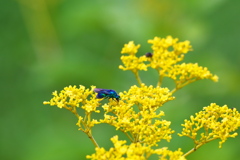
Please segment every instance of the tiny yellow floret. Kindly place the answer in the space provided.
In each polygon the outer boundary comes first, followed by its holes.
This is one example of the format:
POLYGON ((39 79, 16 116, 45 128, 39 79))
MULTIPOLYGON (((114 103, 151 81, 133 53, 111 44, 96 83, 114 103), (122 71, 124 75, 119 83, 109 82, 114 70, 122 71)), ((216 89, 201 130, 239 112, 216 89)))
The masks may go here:
POLYGON ((138 50, 140 47, 139 43, 138 45, 135 45, 133 41, 130 41, 127 45, 126 43, 122 49, 121 53, 123 54, 127 54, 132 55, 136 54, 138 50))

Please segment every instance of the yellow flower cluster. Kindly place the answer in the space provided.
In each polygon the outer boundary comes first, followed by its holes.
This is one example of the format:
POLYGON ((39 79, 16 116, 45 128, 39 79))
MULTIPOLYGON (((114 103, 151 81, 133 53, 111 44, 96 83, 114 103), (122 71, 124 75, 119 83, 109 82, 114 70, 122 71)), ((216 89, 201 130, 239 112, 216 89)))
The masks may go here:
POLYGON ((175 98, 171 94, 167 88, 161 88, 159 87, 155 88, 152 86, 147 87, 144 83, 140 86, 142 87, 132 86, 127 93, 125 90, 123 93, 120 93, 121 101, 117 104, 113 102, 104 105, 103 107, 105 111, 105 115, 103 120, 100 121, 103 123, 107 123, 113 126, 122 131, 129 137, 132 142, 140 142, 148 144, 150 146, 156 145, 157 147, 157 143, 163 139, 170 141, 171 135, 174 131, 169 128, 171 123, 165 120, 157 120, 162 116, 164 116, 164 112, 157 113, 157 109, 164 103, 175 98))
POLYGON ((123 54, 125 53, 129 55, 121 56, 121 59, 124 65, 125 66, 120 65, 119 68, 123 70, 130 70, 134 72, 135 73, 139 70, 147 70, 147 65, 143 62, 147 61, 147 58, 145 56, 139 57, 141 58, 136 57, 136 54, 140 45, 135 45, 133 41, 128 42, 130 43, 124 45, 124 47, 121 52, 123 54))
POLYGON ((163 104, 169 101, 174 99, 174 96, 173 98, 172 93, 170 93, 168 88, 162 88, 158 86, 156 87, 151 86, 153 85, 147 86, 142 83, 140 87, 138 87, 135 85, 131 87, 130 88, 128 92, 125 91, 123 95, 121 96, 123 100, 127 100, 129 104, 135 104, 139 106, 139 105, 143 107, 149 108, 158 107, 162 106, 163 104))
POLYGON ((89 134, 90 128, 99 123, 96 119, 91 119, 90 114, 93 112, 99 113, 101 111, 96 108, 100 105, 100 104, 98 99, 95 99, 96 95, 93 91, 95 87, 96 86, 92 86, 91 89, 86 89, 85 86, 80 85, 79 88, 78 87, 69 85, 71 86, 65 87, 59 94, 56 90, 52 93, 53 97, 50 101, 44 101, 43 104, 49 104, 52 106, 56 105, 56 106, 60 108, 64 108, 72 112, 78 119, 78 121, 76 125, 79 126, 79 130, 81 130, 86 133, 89 134), (84 112, 85 110, 85 117, 80 116, 78 112, 77 113, 77 108, 82 108, 84 112))
POLYGON ((222 139, 219 143, 219 147, 220 149, 222 145, 227 139, 227 138, 231 137, 233 138, 237 136, 237 132, 233 132, 236 131, 240 126, 240 115, 238 111, 234 108, 233 109, 229 108, 225 105, 221 107, 222 106, 219 106, 214 103, 212 103, 201 111, 194 116, 190 116, 190 120, 185 120, 185 123, 181 125, 184 127, 181 134, 178 135, 182 136, 186 136, 194 140, 196 146, 194 146, 198 148, 202 145, 206 143, 215 139, 222 139), (204 132, 201 133, 203 127, 204 131, 204 132), (197 138, 200 137, 199 139, 197 138))
POLYGON ((153 51, 139 57, 135 56, 140 46, 131 41, 123 46, 121 59, 123 64, 118 67, 123 70, 129 70, 133 72, 138 82, 139 86, 131 86, 129 90, 120 92, 118 97, 115 92, 109 92, 105 90, 100 95, 97 88, 96 90, 94 85, 89 89, 81 85, 79 87, 75 86, 71 86, 65 87, 59 94, 57 91, 53 92, 53 98, 49 101, 45 101, 44 104, 55 105, 60 108, 64 108, 70 111, 77 117, 78 121, 76 124, 80 130, 86 133, 95 146, 96 153, 87 156, 88 159, 97 160, 145 160, 153 155, 158 156, 159 160, 185 160, 185 157, 206 143, 216 139, 220 139, 219 148, 228 138, 237 136, 236 130, 240 127, 240 114, 235 108, 230 110, 226 105, 221 107, 213 103, 191 117, 182 124, 183 129, 179 136, 186 136, 190 138, 194 141, 195 145, 193 149, 184 154, 179 149, 176 151, 169 151, 166 147, 154 149, 159 143, 162 140, 170 141, 174 132, 170 127, 171 122, 162 119, 164 112, 158 109, 167 102, 176 99, 172 95, 174 92, 192 82, 202 79, 210 79, 217 83, 218 77, 210 72, 206 67, 202 67, 195 63, 178 63, 184 59, 185 54, 192 49, 189 41, 179 42, 177 38, 172 38, 170 35, 165 38, 156 37, 148 41, 152 46, 153 51), (125 140, 118 140, 118 136, 114 136, 111 140, 114 146, 108 150, 99 147, 92 134, 92 127, 100 123, 105 123, 110 125, 123 132, 130 141, 129 146, 125 140), (159 75, 157 87, 144 85, 141 80, 138 71, 143 70, 147 71, 148 67, 155 69, 159 75), (171 91, 167 88, 160 87, 164 77, 172 78, 177 86, 171 91), (103 107, 103 118, 94 119, 92 113, 100 113, 100 107, 103 107), (107 103, 98 103, 102 100, 95 97, 98 93, 98 97, 109 98, 107 103))
POLYGON ((108 151, 103 148, 95 148, 96 151, 97 152, 89 156, 87 156, 87 159, 96 160, 142 160, 146 160, 151 156, 155 154, 159 156, 159 160, 166 160, 167 158, 171 160, 185 160, 185 157, 182 156, 183 154, 180 149, 176 151, 170 151, 166 148, 162 148, 154 150, 138 142, 139 143, 132 143, 129 145, 126 144, 126 141, 122 140, 118 140, 118 136, 114 136, 111 140, 113 142, 114 146, 115 147, 110 148, 108 151))
POLYGON ((57 107, 62 108, 67 108, 67 109, 71 107, 80 107, 81 105, 81 108, 88 112, 92 112, 92 111, 96 112, 100 112, 95 108, 99 106, 99 102, 96 98, 95 100, 95 93, 93 93, 94 86, 93 85, 90 91, 90 89, 86 89, 85 86, 80 85, 79 89, 75 86, 71 86, 71 84, 69 87, 65 87, 59 94, 57 93, 59 92, 55 91, 51 94, 54 96, 50 101, 45 101, 44 104, 49 104, 52 106, 56 105, 57 107))
POLYGON ((197 64, 191 64, 193 63, 185 64, 187 63, 177 64, 177 63, 183 60, 185 54, 192 50, 192 46, 191 46, 189 41, 178 42, 178 38, 173 38, 170 36, 165 37, 167 38, 163 38, 155 37, 152 39, 148 40, 148 43, 152 44, 152 48, 153 52, 148 54, 137 57, 136 54, 140 45, 135 45, 133 41, 131 41, 127 44, 125 44, 123 48, 121 53, 126 53, 130 55, 120 57, 124 65, 120 65, 119 68, 123 70, 131 70, 137 78, 139 84, 142 83, 140 79, 138 71, 142 70, 146 71, 148 67, 150 67, 157 70, 159 77, 158 86, 161 85, 164 77, 168 77, 174 80, 176 87, 174 91, 181 88, 186 85, 200 79, 210 79, 214 81, 218 81, 218 77, 210 73, 206 67, 202 67, 197 64))
POLYGON ((199 67, 197 63, 194 64, 192 63, 185 64, 187 63, 183 63, 181 64, 177 64, 172 66, 164 75, 166 77, 168 77, 174 80, 176 85, 176 88, 179 89, 183 87, 188 84, 201 79, 209 79, 215 82, 219 81, 218 80, 218 76, 211 74, 209 70, 205 67, 200 66, 199 67))
POLYGON ((135 45, 133 41, 128 42, 130 43, 124 45, 124 47, 121 52, 122 54, 125 53, 129 54, 130 55, 135 55, 140 47, 140 45, 135 45))
POLYGON ((119 68, 119 69, 126 70, 130 70, 134 72, 134 73, 138 71, 138 70, 142 70, 146 71, 147 69, 147 65, 143 62, 147 61, 147 58, 144 56, 142 56, 139 58, 134 55, 129 55, 127 56, 121 56, 121 61, 123 62, 124 66, 120 65, 119 68))
POLYGON ((122 56, 121 59, 124 65, 124 66, 120 65, 119 68, 123 70, 128 70, 135 71, 135 72, 139 70, 147 70, 147 66, 156 69, 160 69, 167 70, 169 66, 173 65, 182 60, 183 60, 184 56, 183 54, 187 53, 190 49, 191 51, 191 46, 189 41, 180 42, 179 43, 177 38, 173 39, 171 36, 167 36, 166 39, 164 38, 155 37, 154 39, 150 40, 148 40, 148 43, 152 44, 153 55, 149 58, 148 59, 145 55, 138 57, 140 58, 136 57, 136 54, 140 45, 135 45, 133 41, 131 41, 127 44, 125 44, 121 52, 122 53, 130 54, 127 56, 122 56), (146 61, 150 61, 150 64, 145 64, 146 61))
POLYGON ((150 64, 150 67, 157 69, 168 70, 168 67, 175 64, 180 61, 183 60, 185 54, 192 49, 192 46, 191 46, 189 41, 180 42, 179 43, 177 38, 173 38, 170 36, 165 37, 167 38, 163 38, 155 37, 154 39, 150 40, 148 40, 148 43, 152 44, 153 55, 150 59, 149 57, 150 64))
POLYGON ((53 92, 53 98, 48 102, 44 102, 44 104, 56 105, 60 108, 66 108, 77 116, 78 120, 77 125, 79 129, 91 136, 90 130, 95 124, 106 123, 111 125, 115 127, 125 133, 129 139, 133 142, 139 142, 147 144, 150 146, 157 146, 157 143, 164 139, 170 142, 171 135, 174 131, 169 128, 171 123, 165 120, 159 120, 160 117, 164 116, 164 112, 162 111, 158 113, 157 109, 167 102, 174 99, 174 98, 167 88, 163 88, 150 86, 146 86, 145 84, 141 84, 141 87, 133 86, 127 91, 118 94, 121 96, 121 100, 118 102, 114 100, 109 100, 109 103, 103 105, 102 107, 104 110, 104 118, 96 120, 91 117, 91 113, 95 112, 99 113, 98 107, 100 106, 100 99, 96 99, 96 93, 93 93, 95 86, 92 86, 90 90, 81 85, 78 89, 76 86, 72 86, 66 87, 59 93, 57 91, 53 92), (82 108, 85 112, 85 116, 80 116, 76 108, 82 108))

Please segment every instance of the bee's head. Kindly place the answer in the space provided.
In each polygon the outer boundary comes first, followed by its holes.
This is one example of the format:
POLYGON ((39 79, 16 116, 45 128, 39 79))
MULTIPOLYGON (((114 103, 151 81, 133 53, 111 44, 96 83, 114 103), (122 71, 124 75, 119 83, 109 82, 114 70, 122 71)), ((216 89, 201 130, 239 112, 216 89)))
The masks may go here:
POLYGON ((118 96, 117 94, 116 99, 119 103, 120 98, 121 99, 119 95, 118 96))

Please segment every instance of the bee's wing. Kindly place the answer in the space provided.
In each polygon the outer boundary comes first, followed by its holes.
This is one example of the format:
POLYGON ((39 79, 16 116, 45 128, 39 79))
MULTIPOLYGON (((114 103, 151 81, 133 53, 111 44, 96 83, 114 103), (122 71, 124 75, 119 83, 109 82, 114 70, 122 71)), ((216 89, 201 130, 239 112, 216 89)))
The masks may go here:
POLYGON ((114 90, 106 89, 95 88, 94 91, 94 92, 99 93, 106 94, 106 95, 114 93, 116 93, 114 90))
POLYGON ((100 88, 96 88, 95 87, 94 92, 98 93, 102 91, 103 90, 105 90, 100 88))

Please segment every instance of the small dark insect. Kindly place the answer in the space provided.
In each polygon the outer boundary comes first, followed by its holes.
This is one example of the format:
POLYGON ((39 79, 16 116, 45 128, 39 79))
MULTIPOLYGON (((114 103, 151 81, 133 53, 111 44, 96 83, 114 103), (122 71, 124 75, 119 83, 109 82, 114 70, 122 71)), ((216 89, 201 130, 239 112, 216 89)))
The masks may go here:
POLYGON ((153 55, 154 54, 149 52, 145 54, 146 57, 151 58, 153 55))
POLYGON ((111 99, 109 98, 116 99, 118 102, 120 98, 120 97, 116 92, 116 91, 108 89, 104 89, 96 88, 95 87, 94 92, 98 93, 96 97, 97 98, 99 99, 104 98, 111 99))

